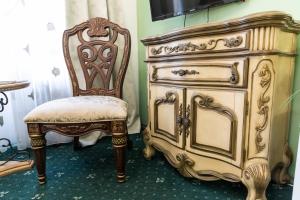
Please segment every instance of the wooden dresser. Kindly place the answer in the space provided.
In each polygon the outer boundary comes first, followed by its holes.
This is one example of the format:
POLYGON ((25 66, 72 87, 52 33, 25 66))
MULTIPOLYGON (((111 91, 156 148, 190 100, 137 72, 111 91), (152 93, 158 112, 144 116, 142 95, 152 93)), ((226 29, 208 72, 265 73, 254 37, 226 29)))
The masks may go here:
POLYGON ((168 161, 184 176, 197 178, 203 180, 213 180, 222 179, 234 182, 242 181, 248 189, 247 199, 266 199, 265 190, 271 178, 278 183, 285 183, 289 182, 288 168, 291 162, 291 152, 287 143, 290 111, 289 97, 292 90, 296 50, 296 37, 300 30, 300 24, 295 22, 289 15, 279 12, 264 12, 228 21, 186 28, 158 36, 146 38, 142 41, 146 48, 146 59, 148 70, 148 126, 144 133, 144 140, 145 144, 144 155, 149 160, 156 150, 163 152, 168 161))

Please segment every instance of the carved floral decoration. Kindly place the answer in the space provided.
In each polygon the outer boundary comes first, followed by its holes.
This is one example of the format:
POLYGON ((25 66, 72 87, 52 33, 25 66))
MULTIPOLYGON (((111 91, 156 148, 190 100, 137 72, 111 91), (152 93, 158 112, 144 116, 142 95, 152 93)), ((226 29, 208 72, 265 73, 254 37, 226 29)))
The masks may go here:
POLYGON ((175 46, 171 47, 172 46, 161 46, 158 48, 153 48, 151 49, 151 53, 154 55, 158 55, 162 53, 163 51, 166 55, 167 54, 182 52, 190 52, 208 50, 212 50, 216 48, 219 42, 223 41, 225 47, 232 48, 237 47, 241 45, 243 41, 243 37, 239 36, 231 38, 212 39, 205 43, 195 44, 191 42, 179 44, 175 46))
POLYGON ((165 95, 165 97, 159 98, 158 97, 155 101, 155 104, 158 105, 162 103, 164 103, 173 104, 176 100, 176 94, 173 92, 167 92, 165 95))
POLYGON ((262 121, 256 125, 255 129, 256 131, 256 136, 255 140, 256 148, 258 153, 262 151, 265 147, 266 145, 262 143, 263 141, 263 137, 262 139, 261 133, 266 129, 269 116, 269 106, 268 104, 270 100, 270 96, 267 96, 266 94, 270 87, 272 78, 272 74, 267 63, 265 64, 264 64, 259 72, 258 76, 261 78, 260 83, 260 85, 263 90, 260 95, 257 101, 258 112, 257 112, 261 117, 262 115, 262 121))

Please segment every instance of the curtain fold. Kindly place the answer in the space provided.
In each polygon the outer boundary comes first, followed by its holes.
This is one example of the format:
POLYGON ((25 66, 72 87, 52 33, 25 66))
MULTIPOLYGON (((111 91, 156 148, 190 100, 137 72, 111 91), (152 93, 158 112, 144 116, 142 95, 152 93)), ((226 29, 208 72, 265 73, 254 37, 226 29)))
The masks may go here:
MULTIPOLYGON (((0 24, 5 28, 0 33, 0 40, 2 47, 0 50, 1 63, 0 68, 1 71, 0 76, 0 81, 11 80, 28 80, 31 85, 27 88, 11 92, 7 92, 9 99, 9 106, 5 107, 5 111, 0 114, 3 118, 3 124, 0 128, 0 137, 5 137, 11 140, 14 146, 15 144, 20 150, 30 146, 26 126, 22 118, 31 110, 35 107, 47 101, 59 98, 67 97, 71 95, 71 90, 62 50, 61 41, 62 34, 65 28, 65 5, 63 1, 55 0, 50 1, 28 0, 13 0, 9 1, 0 1, 0 24)), ((72 139, 54 133, 50 133, 46 135, 47 140, 47 144, 70 142, 72 139)))
MULTIPOLYGON (((135 0, 131 0, 130 3, 124 1, 110 0, 109 1, 103 0, 86 0, 82 1, 72 0, 66 0, 66 14, 67 28, 71 28, 75 25, 85 21, 88 19, 96 17, 101 17, 106 18, 113 22, 118 24, 123 27, 129 29, 131 36, 131 54, 129 63, 124 83, 123 90, 123 98, 128 104, 128 129, 129 133, 139 133, 140 131, 139 105, 138 92, 138 78, 137 33, 136 2, 135 0)), ((84 136, 80 137, 80 142, 83 146, 95 144, 97 140, 106 135, 105 133, 99 131, 95 131, 94 133, 84 136)), ((73 52, 73 55, 76 56, 76 52, 73 52)))
MULTIPOLYGON (((123 96, 124 100, 128 102, 129 108, 128 125, 128 129, 129 133, 139 133, 140 131, 139 103, 138 88, 138 54, 137 19, 136 0, 123 1, 115 0, 107 0, 108 4, 108 15, 110 20, 129 30, 131 35, 131 53, 123 88, 123 96)), ((97 1, 93 0, 91 1, 97 1)))

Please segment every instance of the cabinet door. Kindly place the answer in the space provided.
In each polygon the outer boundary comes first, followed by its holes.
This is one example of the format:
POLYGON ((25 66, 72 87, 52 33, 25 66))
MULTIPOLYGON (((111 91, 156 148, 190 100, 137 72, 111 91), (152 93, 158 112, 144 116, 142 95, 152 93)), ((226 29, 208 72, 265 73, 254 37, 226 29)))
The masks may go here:
POLYGON ((241 164, 243 152, 242 144, 243 139, 246 97, 246 92, 242 91, 233 91, 217 89, 187 89, 187 99, 186 118, 190 119, 189 128, 186 129, 186 150, 193 153, 215 159, 218 159, 239 167, 241 164))
POLYGON ((151 130, 151 135, 158 138, 162 139, 178 147, 183 148, 183 143, 182 136, 183 138, 182 128, 179 123, 176 123, 177 119, 181 119, 183 112, 183 96, 184 88, 179 88, 168 86, 163 86, 150 84, 150 108, 151 126, 150 124, 151 130))

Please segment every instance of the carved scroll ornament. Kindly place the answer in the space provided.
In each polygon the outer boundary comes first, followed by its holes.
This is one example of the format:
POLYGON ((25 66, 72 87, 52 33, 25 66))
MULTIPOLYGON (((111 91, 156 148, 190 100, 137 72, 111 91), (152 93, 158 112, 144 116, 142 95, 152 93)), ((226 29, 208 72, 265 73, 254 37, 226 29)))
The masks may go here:
POLYGON ((162 103, 167 103, 171 104, 175 103, 176 99, 176 94, 173 92, 170 91, 166 93, 165 96, 165 97, 158 98, 155 100, 155 104, 158 105, 162 103))
POLYGON ((226 47, 231 48, 237 47, 241 45, 243 41, 243 37, 239 36, 236 37, 230 38, 228 38, 212 39, 205 43, 195 44, 191 42, 180 44, 177 45, 172 47, 170 46, 161 46, 158 48, 153 48, 151 49, 151 53, 154 55, 158 55, 162 53, 163 52, 167 54, 182 52, 191 52, 207 50, 214 50, 217 46, 219 42, 223 41, 223 45, 226 47))
POLYGON ((185 154, 183 153, 178 154, 176 156, 176 160, 179 161, 178 169, 181 169, 185 167, 185 165, 190 166, 190 167, 194 166, 195 162, 191 159, 185 154))
POLYGON ((197 102, 195 103, 201 108, 206 109, 210 109, 222 114, 229 118, 232 123, 235 123, 236 119, 235 115, 232 111, 225 107, 221 105, 214 103, 214 99, 212 97, 203 95, 201 94, 196 94, 198 95, 194 95, 192 99, 193 100, 197 98, 199 98, 201 99, 197 102))
POLYGON ((123 82, 122 81, 126 71, 130 52, 130 35, 129 31, 113 23, 106 19, 97 17, 90 19, 87 21, 77 25, 72 28, 65 31, 63 38, 63 45, 64 55, 72 81, 73 94, 74 96, 83 95, 98 95, 121 96, 121 91, 123 82), (118 68, 114 80, 116 80, 111 89, 110 84, 112 78, 112 74, 115 68, 116 59, 120 53, 122 58, 118 64, 118 68), (80 64, 80 69, 84 77, 84 81, 80 85, 77 78, 82 76, 77 73, 76 66, 76 57, 78 57, 80 64), (122 44, 117 44, 117 39, 121 37, 122 39, 122 44), (123 51, 118 54, 118 47, 122 46, 123 51), (70 51, 70 47, 76 50, 77 55, 70 51))
POLYGON ((93 37, 104 37, 108 36, 109 32, 108 30, 109 26, 108 21, 102 18, 94 18, 89 21, 89 30, 87 32, 88 36, 93 37))
MULTIPOLYGON (((216 171, 212 170, 201 170, 197 171, 193 169, 194 165, 195 165, 195 161, 193 160, 187 155, 183 153, 180 153, 176 155, 176 160, 179 161, 178 163, 174 164, 179 172, 184 176, 188 177, 192 177, 193 176, 198 178, 202 180, 207 180, 211 181, 212 180, 216 180, 221 179, 233 182, 237 182, 240 181, 239 177, 236 176, 236 175, 229 173, 220 173, 216 171)), ((168 159, 169 161, 172 159, 168 159)))
POLYGON ((255 129, 256 131, 256 136, 255 140, 256 148, 258 153, 262 151, 265 147, 266 146, 263 142, 263 138, 262 138, 261 134, 266 128, 268 123, 269 113, 269 106, 268 104, 270 100, 270 96, 267 96, 266 94, 270 87, 272 78, 272 74, 268 65, 268 63, 264 62, 260 62, 259 66, 260 65, 262 65, 261 69, 259 72, 258 76, 261 78, 260 83, 261 88, 263 89, 257 101, 258 112, 257 112, 261 117, 262 115, 262 121, 256 125, 255 129))
POLYGON ((153 69, 152 74, 152 78, 155 82, 156 81, 158 77, 157 73, 158 69, 154 66, 152 66, 153 69))

